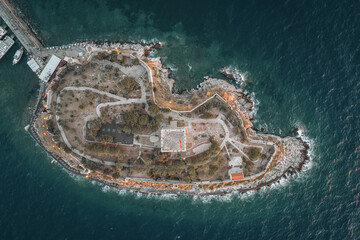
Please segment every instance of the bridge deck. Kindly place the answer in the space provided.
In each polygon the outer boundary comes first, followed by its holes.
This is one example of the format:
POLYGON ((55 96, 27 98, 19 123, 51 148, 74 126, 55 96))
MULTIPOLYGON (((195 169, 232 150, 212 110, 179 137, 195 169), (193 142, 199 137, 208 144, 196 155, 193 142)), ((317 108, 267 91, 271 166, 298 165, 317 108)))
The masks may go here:
POLYGON ((40 51, 43 47, 39 40, 37 38, 34 33, 18 13, 8 1, 9 0, 0 0, 0 16, 5 22, 28 52, 30 52, 36 56, 39 56, 40 51))

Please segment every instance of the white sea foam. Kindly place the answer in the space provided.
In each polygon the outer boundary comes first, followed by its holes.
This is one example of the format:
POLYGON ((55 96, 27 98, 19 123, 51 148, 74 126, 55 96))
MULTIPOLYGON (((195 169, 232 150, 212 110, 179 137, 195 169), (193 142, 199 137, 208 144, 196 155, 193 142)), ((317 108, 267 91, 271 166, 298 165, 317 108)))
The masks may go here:
POLYGON ((142 195, 148 199, 152 199, 167 200, 176 200, 180 197, 178 195, 174 194, 161 194, 163 195, 155 194, 144 194, 142 195))
POLYGON ((156 49, 154 49, 150 52, 149 57, 152 58, 156 58, 158 53, 158 50, 156 49))
POLYGON ((86 183, 86 179, 82 176, 71 172, 67 170, 63 167, 61 168, 64 169, 65 169, 68 174, 69 174, 71 178, 78 182, 84 183, 85 181, 86 183))
POLYGON ((313 139, 309 137, 306 133, 306 129, 302 126, 303 125, 297 124, 298 131, 298 136, 309 146, 308 153, 310 160, 314 158, 315 154, 314 150, 314 146, 315 144, 313 139))
POLYGON ((221 196, 209 195, 207 196, 194 196, 192 200, 193 200, 193 203, 199 203, 197 202, 206 203, 204 204, 210 203, 215 200, 220 201, 222 201, 219 199, 223 198, 221 199, 226 199, 226 196, 221 196))
POLYGON ((161 62, 165 68, 169 68, 172 72, 175 72, 179 69, 175 67, 176 66, 170 63, 165 63, 167 58, 168 57, 162 57, 161 60, 161 62))
POLYGON ((247 201, 253 199, 253 198, 258 191, 259 190, 252 190, 244 193, 240 193, 236 191, 223 195, 217 195, 199 196, 195 196, 192 198, 194 203, 200 202, 205 204, 210 203, 215 201, 218 202, 231 202, 235 200, 236 199, 240 199, 244 201, 247 201))
POLYGON ((262 194, 270 192, 268 191, 280 190, 284 188, 289 183, 289 179, 290 175, 287 174, 286 177, 287 178, 283 177, 277 181, 273 183, 269 186, 265 186, 258 190, 259 194, 262 194))
POLYGON ((238 193, 239 198, 243 200, 250 200, 254 198, 256 193, 258 193, 259 190, 251 190, 240 194, 238 193))
POLYGON ((177 69, 174 65, 170 64, 168 64, 167 63, 166 68, 168 68, 173 72, 174 72, 178 71, 178 67, 177 69))
POLYGON ((192 69, 192 66, 188 63, 187 65, 189 69, 189 73, 192 69))
POLYGON ((245 84, 247 77, 247 72, 242 72, 236 68, 231 66, 226 66, 222 68, 221 67, 220 72, 223 72, 229 75, 232 75, 232 78, 239 84, 245 84))
POLYGON ((253 107, 252 112, 251 112, 254 117, 254 118, 256 122, 256 114, 257 114, 260 102, 257 98, 256 100, 256 96, 254 92, 253 92, 250 94, 251 98, 251 99, 253 103, 253 107))
POLYGON ((112 188, 106 185, 103 185, 101 188, 102 191, 104 192, 108 192, 113 191, 111 190, 115 188, 112 188))

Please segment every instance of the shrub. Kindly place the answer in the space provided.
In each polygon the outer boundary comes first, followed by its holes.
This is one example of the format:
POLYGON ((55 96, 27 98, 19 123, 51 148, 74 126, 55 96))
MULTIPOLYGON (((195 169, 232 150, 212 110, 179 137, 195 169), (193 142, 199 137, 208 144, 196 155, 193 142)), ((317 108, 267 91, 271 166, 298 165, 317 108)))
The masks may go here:
POLYGON ((132 60, 132 64, 135 65, 139 65, 140 63, 138 58, 136 58, 132 60))
POLYGON ((215 118, 214 117, 214 115, 213 114, 209 112, 207 112, 203 113, 201 116, 200 114, 200 118, 205 119, 215 118))
POLYGON ((126 91, 132 91, 140 87, 139 86, 138 84, 133 77, 127 76, 120 82, 120 86, 126 91))
POLYGON ((220 151, 220 147, 219 143, 214 140, 212 139, 214 138, 210 138, 211 145, 209 149, 204 152, 201 153, 192 157, 186 159, 187 162, 193 164, 201 164, 208 160, 212 157, 219 151, 220 151))
POLYGON ((82 164, 87 168, 91 170, 99 170, 102 166, 102 164, 94 162, 83 157, 81 160, 82 164))
POLYGON ((154 115, 159 113, 160 109, 159 108, 156 104, 150 104, 149 106, 149 110, 151 114, 155 114, 154 115))
POLYGON ((114 143, 113 142, 114 138, 112 136, 108 135, 103 135, 101 136, 100 137, 100 141, 104 144, 114 143))
POLYGON ((112 176, 114 179, 118 179, 120 177, 120 173, 116 172, 112 174, 112 176))
POLYGON ((261 150, 260 148, 252 147, 249 150, 249 157, 251 161, 253 161, 261 157, 261 150))
POLYGON ((209 175, 212 176, 218 171, 219 167, 216 165, 210 165, 209 168, 209 175))
POLYGON ((101 127, 101 121, 97 120, 94 120, 96 121, 89 122, 88 136, 93 139, 95 139, 96 138, 101 127))

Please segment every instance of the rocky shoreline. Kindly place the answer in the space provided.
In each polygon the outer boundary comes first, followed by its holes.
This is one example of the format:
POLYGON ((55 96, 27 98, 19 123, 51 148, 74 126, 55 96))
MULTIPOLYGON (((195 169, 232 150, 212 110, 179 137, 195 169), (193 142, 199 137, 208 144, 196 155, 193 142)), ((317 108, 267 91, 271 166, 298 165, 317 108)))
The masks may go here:
MULTIPOLYGON (((233 192, 244 193, 255 190, 258 190, 266 186, 270 186, 278 182, 283 178, 287 178, 287 175, 291 175, 301 171, 304 165, 309 159, 309 145, 303 141, 301 137, 297 136, 296 139, 302 143, 304 149, 301 152, 301 159, 296 159, 296 164, 292 166, 290 163, 286 163, 291 166, 289 166, 283 171, 271 179, 265 180, 260 179, 257 183, 249 180, 241 183, 231 184, 234 183, 229 181, 215 182, 209 182, 205 183, 201 182, 188 184, 187 185, 192 186, 191 190, 181 190, 155 189, 143 187, 133 187, 135 188, 121 186, 121 183, 93 177, 73 167, 59 156, 46 149, 42 143, 37 133, 36 127, 34 125, 37 117, 40 113, 42 109, 42 103, 44 94, 42 94, 39 100, 28 130, 29 133, 42 148, 54 159, 62 166, 69 171, 75 174, 80 175, 103 184, 110 187, 113 187, 119 190, 126 190, 146 194, 154 194, 158 195, 169 194, 196 196, 221 195, 226 195, 233 192), (200 187, 205 184, 211 185, 212 184, 218 185, 221 183, 226 184, 231 183, 229 186, 216 188, 207 190, 201 190, 200 187)), ((229 91, 235 90, 243 101, 238 103, 244 114, 241 119, 249 121, 251 128, 253 119, 252 113, 254 104, 249 93, 242 89, 235 88, 234 86, 222 79, 218 79, 209 77, 204 77, 205 81, 198 86, 197 89, 191 89, 188 93, 204 88, 208 84, 224 85, 219 87, 229 88, 229 91)), ((154 43, 150 44, 140 43, 136 43, 129 41, 120 41, 114 42, 106 41, 107 42, 97 41, 86 42, 101 48, 105 46, 110 46, 114 44, 119 45, 130 45, 143 46, 143 55, 148 57, 153 48, 155 49, 161 48, 161 43, 154 43)), ((220 73, 231 79, 244 82, 244 78, 241 74, 241 80, 237 75, 239 71, 231 71, 227 69, 220 73)), ((168 77, 171 78, 171 69, 162 67, 162 70, 167 71, 168 77)), ((253 131, 256 135, 258 131, 255 129, 249 129, 250 133, 253 131)), ((149 178, 142 181, 151 182, 149 178)), ((277 136, 269 135, 269 136, 278 138, 277 136)), ((283 161, 287 161, 287 159, 279 159, 283 161)), ((187 184, 178 182, 178 184, 187 184)), ((296 129, 294 133, 298 133, 296 129)), ((268 176, 264 172, 264 176, 268 176)), ((134 180, 130 178, 127 180, 134 180)))

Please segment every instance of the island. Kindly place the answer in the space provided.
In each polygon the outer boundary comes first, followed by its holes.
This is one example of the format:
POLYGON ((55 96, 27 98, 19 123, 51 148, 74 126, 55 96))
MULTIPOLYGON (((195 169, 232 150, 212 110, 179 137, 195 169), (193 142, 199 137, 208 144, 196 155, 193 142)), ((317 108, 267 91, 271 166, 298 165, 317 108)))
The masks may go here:
POLYGON ((220 70, 225 79, 206 76, 196 89, 176 93, 174 89, 171 69, 164 67, 160 57, 150 57, 153 50, 163 47, 160 43, 108 42, 87 41, 74 44, 70 47, 59 47, 48 56, 48 62, 38 75, 42 82, 41 94, 33 117, 27 129, 30 134, 49 155, 69 171, 118 189, 153 194, 204 195, 222 195, 234 192, 240 193, 262 188, 278 181, 289 174, 299 171, 308 157, 308 145, 298 136, 281 137, 255 130, 252 125, 254 104, 249 93, 233 81, 244 81, 236 70, 226 67, 220 70))
POLYGON ((70 172, 117 189, 149 194, 171 194, 195 196, 223 195, 235 192, 242 193, 268 186, 301 170, 308 158, 308 145, 295 130, 293 136, 278 136, 255 129, 252 124, 254 103, 250 94, 237 83, 246 81, 236 68, 225 67, 220 70, 225 79, 208 76, 194 89, 176 93, 173 87, 175 81, 172 77, 172 71, 164 66, 160 57, 153 57, 153 50, 163 47, 161 43, 98 41, 94 40, 80 41, 66 45, 45 47, 35 29, 28 23, 20 9, 7 0, 1 0, 0 5, 0 16, 26 50, 29 57, 26 63, 40 80, 41 86, 38 99, 30 123, 25 128, 42 149, 46 151, 53 160, 70 172))

